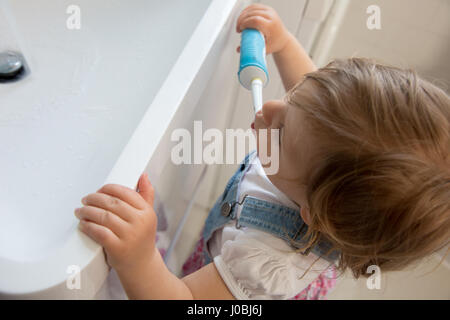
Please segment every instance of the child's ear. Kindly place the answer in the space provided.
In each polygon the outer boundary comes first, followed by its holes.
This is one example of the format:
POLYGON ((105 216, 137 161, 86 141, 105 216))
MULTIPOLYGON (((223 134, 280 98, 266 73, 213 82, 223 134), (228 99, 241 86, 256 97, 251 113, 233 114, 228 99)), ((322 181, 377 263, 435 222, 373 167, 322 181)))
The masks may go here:
POLYGON ((308 225, 310 224, 310 212, 308 207, 301 207, 300 210, 300 214, 304 222, 308 225))

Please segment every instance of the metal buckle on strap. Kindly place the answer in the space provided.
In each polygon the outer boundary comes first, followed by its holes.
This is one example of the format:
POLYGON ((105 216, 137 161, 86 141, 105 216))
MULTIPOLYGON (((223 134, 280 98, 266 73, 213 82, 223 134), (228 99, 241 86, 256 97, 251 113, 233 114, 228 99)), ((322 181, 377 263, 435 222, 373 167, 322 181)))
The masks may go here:
MULTIPOLYGON (((242 205, 248 195, 249 194, 245 194, 241 201, 225 202, 222 204, 221 209, 221 213, 224 217, 228 217, 230 215, 233 208, 235 204, 242 205)), ((236 216, 233 217, 230 218, 232 219, 236 219, 236 228, 240 230, 241 226, 236 216)))
MULTIPOLYGON (((235 216, 234 219, 236 219, 236 223, 235 225, 236 229, 240 229, 241 227, 241 225, 239 223, 239 218, 238 220, 237 216, 235 216)), ((248 195, 249 194, 245 194, 243 198, 242 198, 240 202, 235 202, 234 204, 242 205, 245 200, 245 199, 248 195)))

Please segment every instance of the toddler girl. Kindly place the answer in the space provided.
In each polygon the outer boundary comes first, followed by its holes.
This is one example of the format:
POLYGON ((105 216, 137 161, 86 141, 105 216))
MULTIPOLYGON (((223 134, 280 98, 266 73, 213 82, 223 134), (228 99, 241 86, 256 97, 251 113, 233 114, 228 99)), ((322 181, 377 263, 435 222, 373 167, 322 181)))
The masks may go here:
POLYGON ((252 125, 258 140, 258 149, 247 155, 210 212, 195 251, 183 267, 184 277, 180 280, 167 269, 155 244, 157 219, 153 207, 153 189, 145 173, 138 181, 139 192, 119 185, 109 184, 82 199, 84 207, 75 210, 82 230, 105 248, 108 262, 116 271, 129 298, 146 299, 321 299, 333 287, 338 271, 350 270, 356 278, 369 275, 368 267, 376 264, 382 271, 399 270, 447 245, 450 234, 450 99, 442 90, 421 79, 412 71, 381 65, 366 59, 336 60, 318 70, 298 42, 285 28, 274 10, 256 3, 245 9, 237 21, 237 32, 249 27, 260 30, 265 36, 267 53, 272 53, 287 93, 283 100, 265 102, 262 112, 258 112, 252 125), (267 128, 267 144, 279 143, 279 171, 267 176, 257 154, 261 149, 258 132, 267 128), (270 141, 270 130, 279 130, 279 141, 270 141))

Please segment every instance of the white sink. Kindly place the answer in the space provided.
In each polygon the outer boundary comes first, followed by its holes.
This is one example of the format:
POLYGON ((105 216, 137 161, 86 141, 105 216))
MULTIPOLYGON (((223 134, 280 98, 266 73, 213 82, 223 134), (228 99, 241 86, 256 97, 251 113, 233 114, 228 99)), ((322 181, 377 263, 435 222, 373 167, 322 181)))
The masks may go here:
MULTIPOLYGON (((216 47, 224 28, 232 29, 230 19, 236 18, 238 1, 206 0, 187 1, 181 0, 159 1, 121 1, 115 0, 77 1, 81 14, 81 29, 67 29, 66 22, 70 15, 65 12, 72 1, 52 1, 0 0, 0 52, 7 49, 21 51, 29 67, 29 74, 20 81, 0 84, 0 145, 3 151, 0 164, 0 297, 63 298, 92 297, 101 285, 108 273, 101 247, 77 229, 78 220, 73 215, 74 208, 81 206, 80 199, 107 183, 118 183, 134 189, 139 176, 149 164, 175 113, 188 102, 183 100, 188 92, 200 96, 202 88, 193 89, 191 84, 199 79, 199 72, 216 47), (81 290, 70 290, 65 287, 70 265, 79 266, 81 271, 81 290)), ((169 158, 158 158, 158 162, 148 170, 157 179, 158 166, 169 158)), ((200 77, 204 86, 213 71, 209 70, 200 77)))

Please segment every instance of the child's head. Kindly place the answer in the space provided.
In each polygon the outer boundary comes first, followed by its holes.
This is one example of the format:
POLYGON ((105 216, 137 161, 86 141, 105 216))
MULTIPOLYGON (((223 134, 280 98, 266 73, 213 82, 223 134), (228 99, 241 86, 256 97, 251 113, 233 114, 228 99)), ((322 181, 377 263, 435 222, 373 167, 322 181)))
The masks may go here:
MULTIPOLYGON (((302 207, 310 207, 307 222, 313 239, 323 236, 335 244, 342 254, 339 263, 340 270, 350 268, 355 276, 366 275, 368 266, 377 265, 384 271, 400 269, 447 245, 450 234, 450 100, 446 93, 430 83, 418 77, 413 71, 382 65, 367 59, 353 58, 345 60, 336 60, 315 72, 305 75, 305 79, 288 92, 283 103, 291 108, 299 110, 302 118, 297 130, 308 131, 309 148, 300 137, 289 139, 291 148, 295 147, 298 151, 290 151, 304 167, 300 176, 292 175, 292 181, 303 185, 304 191, 302 207)), ((273 182, 293 197, 294 188, 284 188, 275 175, 273 182)), ((283 158, 281 151, 279 174, 283 175, 283 158)))

